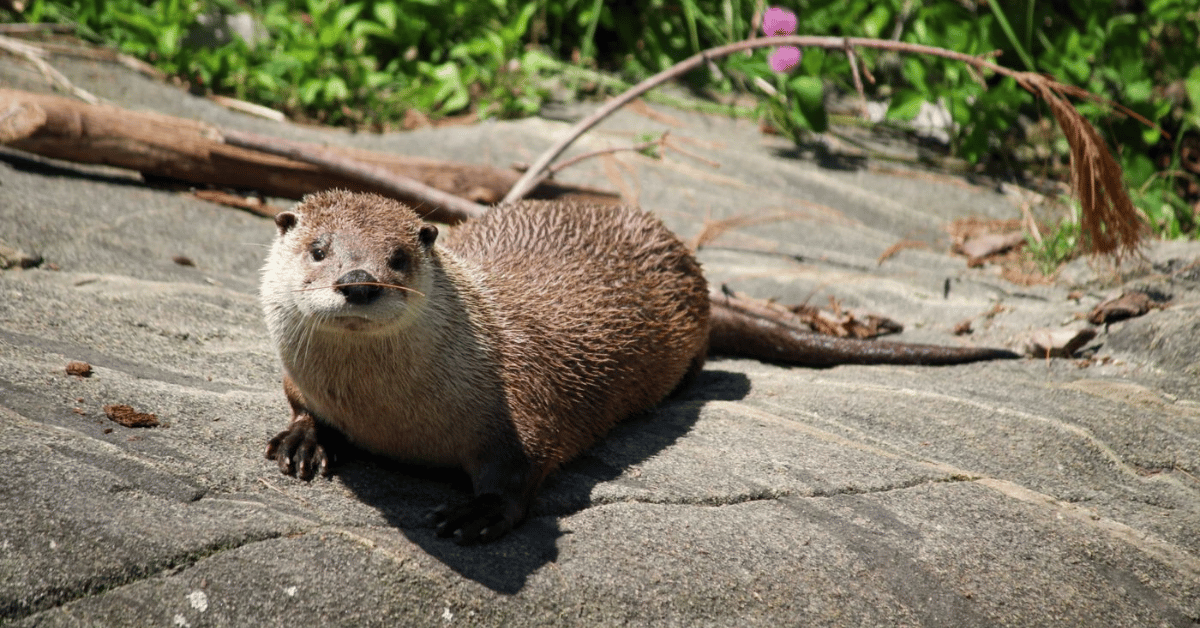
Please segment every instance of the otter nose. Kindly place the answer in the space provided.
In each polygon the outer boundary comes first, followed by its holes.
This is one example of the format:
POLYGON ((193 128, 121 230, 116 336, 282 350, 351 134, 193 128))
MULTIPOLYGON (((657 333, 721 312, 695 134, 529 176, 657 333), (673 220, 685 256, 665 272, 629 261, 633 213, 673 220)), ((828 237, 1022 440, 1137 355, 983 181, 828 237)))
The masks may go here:
POLYGON ((364 270, 357 269, 348 272, 338 279, 335 284, 335 289, 344 296, 347 302, 356 305, 366 305, 377 299, 383 290, 377 285, 377 279, 364 270))

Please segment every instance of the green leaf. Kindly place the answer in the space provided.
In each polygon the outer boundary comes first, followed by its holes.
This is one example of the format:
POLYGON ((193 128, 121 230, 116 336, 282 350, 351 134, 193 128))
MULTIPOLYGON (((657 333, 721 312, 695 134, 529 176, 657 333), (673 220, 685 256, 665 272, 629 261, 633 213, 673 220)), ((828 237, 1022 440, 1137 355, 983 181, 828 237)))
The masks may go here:
POLYGON ((357 19, 364 7, 361 3, 356 3, 344 6, 337 10, 332 21, 331 27, 339 32, 346 32, 351 24, 357 19))
POLYGON ((890 25, 892 21, 892 12, 883 2, 875 6, 868 15, 864 17, 861 23, 862 31, 864 36, 870 38, 878 38, 882 32, 884 28, 890 25))
POLYGON ((397 39, 395 29, 388 27, 383 24, 377 22, 363 21, 358 21, 353 24, 351 30, 351 37, 354 39, 361 39, 365 37, 376 37, 386 41, 397 39))
POLYGON ((1127 83, 1124 89, 1124 96, 1126 104, 1137 103, 1144 102, 1150 100, 1152 93, 1152 84, 1150 78, 1127 83))
POLYGON ((813 76, 801 75, 788 80, 788 91, 793 103, 792 113, 796 122, 802 126, 817 132, 824 132, 828 127, 828 118, 824 103, 824 93, 822 81, 819 77, 813 76))
POLYGON ((317 42, 322 49, 330 49, 334 47, 342 37, 343 33, 339 30, 328 25, 326 25, 319 30, 317 37, 317 42))
POLYGON ((913 57, 909 57, 904 60, 902 72, 905 77, 913 88, 925 94, 929 94, 929 89, 926 78, 926 64, 928 60, 921 58, 913 57))
POLYGON ((929 41, 930 35, 924 19, 915 19, 910 26, 915 36, 915 42, 922 43, 929 41))
POLYGON ((157 49, 160 55, 167 57, 172 57, 179 52, 182 29, 180 25, 176 24, 172 24, 164 27, 160 30, 157 39, 157 49))
POLYGON ((802 74, 806 74, 815 76, 820 74, 826 57, 826 51, 822 48, 807 48, 802 51, 802 57, 799 72, 802 74))
POLYGON ((1126 176, 1126 180, 1130 182, 1132 186, 1140 186, 1148 179, 1154 175, 1156 169, 1152 160, 1144 154, 1134 154, 1128 156, 1124 161, 1123 167, 1126 176))
POLYGON ((947 103, 947 108, 951 115, 951 120, 957 127, 962 128, 970 121, 972 113, 972 108, 965 98, 961 97, 957 94, 950 94, 947 103))
POLYGON ((279 87, 279 82, 274 74, 260 70, 255 70, 250 76, 249 80, 259 87, 265 89, 273 91, 279 87))
POLYGON ((509 45, 514 47, 518 45, 527 32, 529 23, 539 6, 537 2, 531 2, 524 6, 518 15, 501 29, 501 34, 504 41, 509 45))
POLYGON ((452 62, 448 62, 432 69, 432 76, 441 84, 435 94, 434 102, 441 102, 440 109, 449 113, 465 108, 470 102, 468 92, 461 75, 458 65, 452 62))
POLYGON ((399 12, 397 6, 394 2, 378 2, 373 5, 373 13, 376 19, 386 28, 390 30, 395 30, 399 20, 399 12))
POLYGON ((349 97, 349 90, 345 81, 341 76, 334 75, 327 79, 323 90, 325 97, 328 101, 335 102, 343 101, 349 97))
POLYGON ((893 97, 890 103, 886 116, 887 119, 896 120, 913 120, 918 115, 925 100, 924 94, 915 90, 905 89, 897 92, 893 97))
POLYGON ((1200 111, 1200 66, 1196 66, 1191 69, 1185 81, 1185 87, 1191 103, 1191 107, 1193 111, 1200 111))
POLYGON ((303 82, 300 87, 298 94, 302 104, 306 106, 312 106, 316 101, 323 88, 324 84, 321 80, 314 78, 310 78, 303 82))
POLYGON ((30 23, 40 23, 44 21, 44 17, 47 13, 47 3, 43 0, 34 0, 25 12, 25 19, 30 23))
POLYGON ((115 15, 116 19, 127 27, 136 30, 142 35, 148 35, 154 32, 156 25, 146 16, 139 13, 116 12, 115 15))

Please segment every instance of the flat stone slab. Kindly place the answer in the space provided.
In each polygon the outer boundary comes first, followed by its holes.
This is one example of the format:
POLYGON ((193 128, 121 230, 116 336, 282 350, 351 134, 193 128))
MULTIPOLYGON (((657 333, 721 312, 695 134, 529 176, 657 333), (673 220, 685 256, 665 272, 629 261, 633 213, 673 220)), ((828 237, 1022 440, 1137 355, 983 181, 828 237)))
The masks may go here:
MULTIPOLYGON (((626 110, 577 144, 575 152, 630 142, 636 133, 663 132, 702 160, 670 149, 662 162, 630 154, 586 162, 560 175, 574 182, 618 189, 658 214, 687 241, 707 233, 699 256, 711 281, 764 298, 877 311, 906 325, 898 341, 1013 346, 1032 330, 1071 327, 1108 295, 1133 288, 1170 296, 1169 307, 1104 327, 1085 350, 1092 360, 1034 359, 944 367, 847 366, 811 370, 740 359, 713 359, 693 386, 645 416, 632 419, 548 481, 528 522, 494 545, 462 548, 434 536, 424 517, 436 504, 467 498, 462 478, 365 457, 342 462, 333 478, 306 483, 283 476, 261 452, 289 417, 275 357, 256 300, 258 270, 274 231, 271 221, 143 183, 135 174, 44 161, 0 147, 0 244, 44 256, 40 268, 0 270, 0 622, 17 626, 469 625, 842 626, 1196 626, 1200 620, 1200 243, 1150 243, 1144 257, 1118 269, 1078 259, 1049 284, 1017 285, 948 253, 947 225, 956 218, 1019 219, 1018 201, 962 178, 864 161, 832 167, 748 122, 674 111, 653 118, 626 110), (110 421, 102 408, 113 403, 158 416, 159 428, 127 428, 110 421), (86 379, 65 372, 76 359, 94 367, 86 379), (881 254, 902 240, 920 242, 880 262, 881 254), (955 337, 954 326, 969 318, 975 334, 955 337)), ((537 119, 383 135, 357 135, 253 120, 109 65, 54 60, 73 81, 118 104, 294 138, 501 166, 532 159, 568 126, 537 119)), ((44 89, 39 74, 0 65, 0 82, 22 89, 44 89)))

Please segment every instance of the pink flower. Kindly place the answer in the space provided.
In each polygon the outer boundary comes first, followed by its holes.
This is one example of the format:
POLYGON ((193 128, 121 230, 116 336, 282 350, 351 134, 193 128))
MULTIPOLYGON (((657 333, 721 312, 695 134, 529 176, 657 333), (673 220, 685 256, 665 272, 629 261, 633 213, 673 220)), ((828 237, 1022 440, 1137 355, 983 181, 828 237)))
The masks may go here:
POLYGON ((792 46, 781 46, 773 51, 769 56, 768 61, 772 70, 778 73, 783 73, 795 66, 801 61, 801 52, 799 48, 792 46))
POLYGON ((797 18, 795 14, 788 10, 776 7, 771 7, 764 12, 763 21, 763 31, 767 36, 782 35, 789 35, 795 31, 797 24, 797 18))
MULTIPOLYGON (((794 32, 798 23, 796 15, 791 11, 777 7, 770 7, 763 13, 763 31, 767 36, 788 35, 794 32)), ((772 70, 778 73, 783 73, 797 65, 801 61, 802 52, 795 46, 782 46, 772 51, 769 56, 768 61, 772 70)))

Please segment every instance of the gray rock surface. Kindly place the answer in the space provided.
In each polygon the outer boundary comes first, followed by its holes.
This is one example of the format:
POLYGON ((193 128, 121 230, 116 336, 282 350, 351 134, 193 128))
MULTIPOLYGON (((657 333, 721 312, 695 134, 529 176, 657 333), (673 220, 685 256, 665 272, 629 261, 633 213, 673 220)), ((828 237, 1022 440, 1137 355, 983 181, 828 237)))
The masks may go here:
MULTIPOLYGON (((267 439, 286 424, 288 412, 256 301, 257 272, 274 226, 267 220, 142 183, 129 173, 43 161, 0 148, 0 244, 45 257, 42 267, 0 272, 0 623, 22 626, 566 625, 745 626, 1195 626, 1200 624, 1200 244, 1154 243, 1143 261, 1117 269, 1076 261, 1052 285, 1018 286, 949 254, 945 226, 960 217, 1017 218, 1018 205, 1000 193, 950 177, 866 162, 829 168, 746 122, 667 111, 679 126, 625 111, 578 144, 577 152, 669 128, 675 141, 720 167, 671 151, 662 163, 631 155, 587 162, 562 175, 578 183, 624 187, 686 239, 698 235, 706 222, 739 216, 783 216, 727 230, 699 253, 711 280, 757 296, 824 305, 832 295, 844 306, 881 312, 907 325, 900 341, 1009 346, 1030 330, 1070 326, 1112 291, 1133 287, 1171 295, 1170 307, 1106 327, 1088 347, 1093 362, 1033 359, 942 368, 861 366, 815 370, 717 358, 685 394, 624 425, 548 482, 529 521, 499 543, 465 549, 434 537, 423 518, 431 506, 466 497, 460 478, 364 457, 343 463, 334 478, 307 483, 284 477, 261 455, 267 439), (106 419, 102 406, 119 403, 158 415, 162 427, 131 430, 106 419), (903 239, 925 242, 877 264, 880 254, 903 239), (72 359, 95 367, 88 379, 64 373, 72 359), (964 340, 950 332, 963 319, 972 319, 977 332, 964 340)), ((119 104, 290 137, 503 166, 531 159, 567 127, 535 119, 373 137, 256 121, 110 66, 55 60, 74 81, 119 104)), ((0 83, 44 90, 39 74, 0 64, 0 83)))

